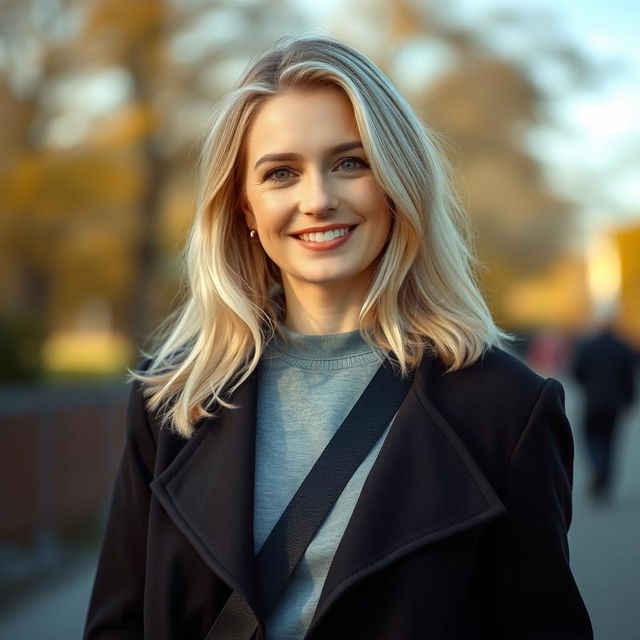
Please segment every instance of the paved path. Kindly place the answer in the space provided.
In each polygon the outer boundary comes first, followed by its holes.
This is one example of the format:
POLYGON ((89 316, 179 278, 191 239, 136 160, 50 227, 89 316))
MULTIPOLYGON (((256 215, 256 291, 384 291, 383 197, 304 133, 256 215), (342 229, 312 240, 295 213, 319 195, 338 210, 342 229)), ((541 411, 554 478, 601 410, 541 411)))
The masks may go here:
MULTIPOLYGON (((610 506, 595 506, 586 499, 585 489, 587 478, 583 443, 577 429, 574 502, 574 518, 570 536, 573 570, 593 620, 596 640, 640 640, 640 406, 627 418, 619 445, 620 472, 615 497, 610 506)), ((0 617, 0 638, 15 640, 74 640, 80 638, 95 566, 95 557, 82 558, 64 580, 42 588, 0 617)), ((578 426, 581 409, 580 398, 571 381, 564 381, 567 392, 567 409, 573 425, 578 426)))
POLYGON ((612 504, 599 506, 588 501, 585 489, 587 484, 586 453, 580 430, 580 417, 582 410, 579 394, 571 382, 563 380, 567 393, 567 410, 574 426, 576 438, 576 454, 574 492, 574 518, 569 537, 573 570, 591 616, 596 640, 640 640, 640 407, 638 403, 622 424, 616 453, 619 466, 612 504))
POLYGON ((78 560, 76 566, 65 572, 65 578, 42 587, 28 596, 11 610, 0 617, 0 639, 5 640, 80 640, 95 568, 96 560, 95 556, 87 556, 78 560))

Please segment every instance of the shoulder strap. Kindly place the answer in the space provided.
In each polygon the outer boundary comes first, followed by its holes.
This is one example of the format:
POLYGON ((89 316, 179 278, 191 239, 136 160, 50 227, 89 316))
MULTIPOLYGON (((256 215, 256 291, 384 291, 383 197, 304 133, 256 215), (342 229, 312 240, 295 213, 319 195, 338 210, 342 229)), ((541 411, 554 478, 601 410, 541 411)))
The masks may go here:
MULTIPOLYGON (((303 554, 350 479, 391 421, 409 390, 411 378, 402 379, 395 373, 391 364, 385 360, 346 418, 329 442, 281 516, 256 557, 263 610, 269 612, 303 554)), ((258 625, 255 615, 238 593, 233 592, 208 633, 205 640, 250 640, 258 625)))

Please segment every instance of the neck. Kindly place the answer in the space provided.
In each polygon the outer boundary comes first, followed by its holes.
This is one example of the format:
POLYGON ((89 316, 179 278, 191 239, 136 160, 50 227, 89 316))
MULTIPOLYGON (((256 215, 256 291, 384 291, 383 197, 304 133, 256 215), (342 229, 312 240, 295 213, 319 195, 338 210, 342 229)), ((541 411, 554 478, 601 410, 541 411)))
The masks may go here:
POLYGON ((284 323, 287 328, 296 333, 311 335, 322 335, 349 332, 359 328, 359 315, 370 283, 368 279, 362 283, 354 283, 352 279, 346 283, 342 282, 319 285, 315 283, 297 281, 293 283, 287 279, 283 279, 286 312, 284 323))

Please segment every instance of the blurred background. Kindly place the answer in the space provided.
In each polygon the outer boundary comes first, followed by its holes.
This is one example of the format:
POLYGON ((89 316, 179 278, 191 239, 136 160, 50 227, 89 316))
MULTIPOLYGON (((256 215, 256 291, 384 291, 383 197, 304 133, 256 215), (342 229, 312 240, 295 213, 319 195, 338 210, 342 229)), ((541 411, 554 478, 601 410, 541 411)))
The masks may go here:
POLYGON ((593 494, 593 475, 582 425, 586 414, 584 389, 573 375, 576 347, 605 320, 631 354, 640 346, 640 50, 637 41, 640 5, 632 0, 448 0, 323 0, 0 0, 0 636, 10 638, 80 638, 103 523, 122 442, 126 399, 125 370, 136 362, 147 335, 179 300, 180 254, 194 207, 198 145, 213 103, 234 83, 249 60, 284 35, 329 34, 362 49, 389 74, 427 123, 443 134, 460 190, 477 232, 476 249, 483 266, 479 273, 497 323, 520 338, 513 346, 538 372, 562 379, 576 440, 575 505, 571 536, 573 569, 593 619, 597 639, 640 639, 640 614, 635 601, 640 585, 640 413, 628 397, 612 444, 615 469, 606 498, 593 494))

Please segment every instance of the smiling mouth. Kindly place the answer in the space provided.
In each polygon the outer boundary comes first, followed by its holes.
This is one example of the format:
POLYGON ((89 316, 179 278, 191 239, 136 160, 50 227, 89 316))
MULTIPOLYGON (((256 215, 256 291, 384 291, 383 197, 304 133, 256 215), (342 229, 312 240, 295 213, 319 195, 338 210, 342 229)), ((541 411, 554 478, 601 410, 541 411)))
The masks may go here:
POLYGON ((330 230, 323 232, 322 231, 299 234, 294 236, 302 240, 310 242, 317 242, 319 243, 332 241, 347 234, 355 228, 355 225, 351 227, 344 227, 330 230))

